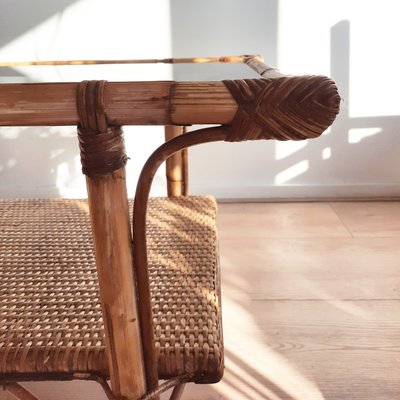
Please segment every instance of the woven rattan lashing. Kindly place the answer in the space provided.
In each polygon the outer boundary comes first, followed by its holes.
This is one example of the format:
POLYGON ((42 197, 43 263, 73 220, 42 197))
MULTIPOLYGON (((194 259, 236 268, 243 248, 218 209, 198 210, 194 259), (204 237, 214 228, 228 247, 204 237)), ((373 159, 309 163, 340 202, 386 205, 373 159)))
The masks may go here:
MULTIPOLYGON (((0 374, 29 374, 33 380, 35 374, 88 372, 104 376, 108 375, 103 326, 93 251, 87 202, 83 200, 0 200, 0 305, 1 309, 0 340, 0 374)), ((223 360, 219 288, 218 255, 215 219, 216 205, 211 197, 151 198, 147 222, 149 257, 149 263, 159 378, 166 378, 186 373, 192 374, 195 382, 216 382, 222 374, 223 360)))
POLYGON ((227 137, 226 141, 238 141, 264 139, 289 140, 303 140, 318 137, 333 123, 339 111, 340 99, 336 86, 332 80, 323 76, 307 76, 295 77, 282 76, 268 79, 223 80, 224 84, 229 90, 239 107, 232 122, 232 133, 227 137))
POLYGON ((83 81, 78 85, 77 96, 77 109, 79 117, 78 134, 82 168, 83 174, 90 176, 104 175, 120 168, 125 165, 127 161, 122 130, 121 126, 108 126, 107 119, 105 112, 104 95, 106 81, 83 81))

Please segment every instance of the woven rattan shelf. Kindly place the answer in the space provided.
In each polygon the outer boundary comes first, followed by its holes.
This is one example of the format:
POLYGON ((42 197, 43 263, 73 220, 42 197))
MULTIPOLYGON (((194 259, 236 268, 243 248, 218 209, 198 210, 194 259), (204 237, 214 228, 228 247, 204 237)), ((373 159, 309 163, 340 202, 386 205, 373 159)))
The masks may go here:
MULTIPOLYGON (((82 168, 86 178, 89 200, 0 200, 0 383, 20 400, 36 400, 17 382, 27 380, 94 379, 100 382, 110 400, 158 400, 160 393, 169 387, 174 387, 170 400, 180 399, 185 381, 203 383, 219 381, 223 373, 223 356, 215 201, 208 197, 188 197, 187 147, 217 141, 233 142, 266 139, 283 140, 304 140, 318 137, 332 124, 339 110, 340 98, 333 80, 322 76, 286 76, 264 63, 259 56, 184 59, 34 62, 22 65, 42 65, 169 62, 243 62, 260 74, 262 78, 213 82, 123 82, 85 81, 78 83, 0 84, 0 126, 77 125, 82 168), (128 158, 125 154, 122 125, 164 125, 166 142, 154 151, 144 165, 137 184, 134 202, 129 204, 127 197, 125 167, 128 158), (149 199, 150 188, 157 169, 166 160, 168 198, 149 199), (187 125, 212 124, 217 126, 188 132, 187 125), (159 386, 159 378, 167 380, 159 386)), ((0 63, 0 66, 16 67, 22 63, 0 63)))
MULTIPOLYGON (((87 200, 0 200, 0 302, 1 306, 0 335, 0 374, 20 374, 20 379, 36 373, 58 373, 66 377, 85 372, 109 376, 105 347, 104 332, 87 200)), ((222 340, 220 321, 218 255, 215 217, 217 204, 211 197, 178 197, 174 198, 155 198, 150 200, 147 229, 148 235, 149 263, 159 378, 164 379, 188 373, 197 382, 217 382, 222 374, 223 361, 222 340)))

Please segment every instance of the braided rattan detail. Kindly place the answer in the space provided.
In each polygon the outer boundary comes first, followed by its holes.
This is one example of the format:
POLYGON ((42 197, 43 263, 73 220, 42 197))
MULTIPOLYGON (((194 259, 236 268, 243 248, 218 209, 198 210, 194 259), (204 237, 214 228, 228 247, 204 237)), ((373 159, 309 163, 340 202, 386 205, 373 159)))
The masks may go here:
POLYGON ((81 155, 82 171, 85 174, 90 176, 103 175, 114 171, 120 168, 126 164, 127 158, 125 151, 122 129, 120 126, 109 126, 106 119, 104 100, 104 92, 107 81, 84 81, 79 84, 77 95, 77 108, 79 117, 78 134, 81 155))
POLYGON ((326 77, 320 76, 313 76, 291 77, 283 76, 278 78, 266 79, 225 80, 224 83, 238 104, 239 108, 232 122, 232 133, 228 136, 227 141, 236 141, 265 139, 288 140, 302 140, 317 137, 331 125, 339 111, 340 98, 335 85, 333 81, 326 77))
MULTIPOLYGON (((0 200, 0 255, 0 373, 42 374, 88 372, 108 376, 108 371, 102 317, 93 251, 87 202, 75 200, 0 200)), ((215 202, 209 197, 181 197, 169 199, 151 199, 148 217, 149 264, 159 377, 164 378, 189 373, 195 381, 216 382, 222 373, 223 360, 220 318, 218 263, 215 217, 215 202)))

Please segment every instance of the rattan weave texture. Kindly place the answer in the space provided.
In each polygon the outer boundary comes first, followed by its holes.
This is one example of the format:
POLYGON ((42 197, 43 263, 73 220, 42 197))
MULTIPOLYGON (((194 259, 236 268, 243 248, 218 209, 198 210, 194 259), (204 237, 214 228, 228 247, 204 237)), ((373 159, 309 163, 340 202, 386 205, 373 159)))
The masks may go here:
MULTIPOLYGON (((0 200, 0 373, 64 373, 87 372, 108 375, 102 320, 87 201, 80 200, 0 200)), ((178 198, 155 198, 150 200, 147 225, 149 258, 159 376, 165 378, 191 372, 197 381, 216 381, 222 372, 223 360, 220 318, 218 256, 215 219, 216 207, 214 200, 208 197, 182 197, 178 198)))

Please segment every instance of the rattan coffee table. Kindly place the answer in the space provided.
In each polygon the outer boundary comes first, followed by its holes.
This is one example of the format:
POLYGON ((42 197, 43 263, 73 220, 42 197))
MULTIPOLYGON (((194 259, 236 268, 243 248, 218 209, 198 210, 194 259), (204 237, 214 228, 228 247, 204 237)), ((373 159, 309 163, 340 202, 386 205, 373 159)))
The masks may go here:
POLYGON ((44 199, 0 200, 0 381, 6 389, 20 399, 36 399, 19 382, 31 380, 54 380, 89 379, 99 381, 110 399, 156 399, 162 391, 175 386, 170 399, 180 398, 185 382, 212 383, 221 380, 224 365, 215 199, 207 196, 188 196, 186 147, 208 142, 270 139, 281 140, 304 140, 318 137, 332 124, 339 110, 340 97, 332 80, 322 76, 286 76, 264 63, 260 56, 153 60, 109 60, 62 62, 4 63, 0 66, 161 62, 170 63, 191 62, 243 62, 261 74, 259 79, 230 80, 213 82, 176 82, 172 81, 128 82, 86 81, 76 83, 0 84, 0 126, 78 125, 82 170, 86 176, 88 200, 44 199), (134 203, 128 201, 125 182, 125 156, 122 125, 164 125, 166 140, 147 160, 138 181, 134 203), (168 198, 149 198, 151 183, 159 166, 167 160, 168 198), (188 132, 187 125, 218 125, 188 132))

